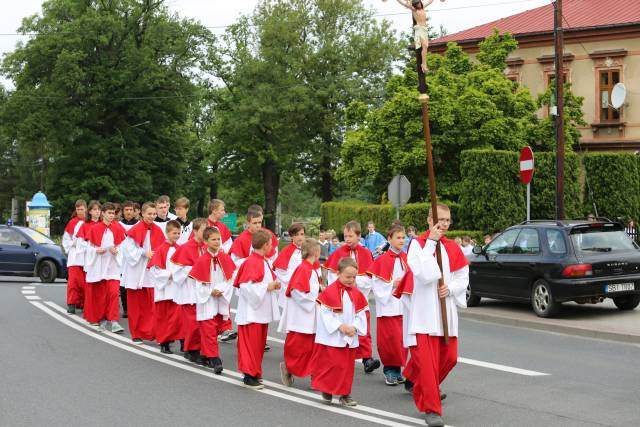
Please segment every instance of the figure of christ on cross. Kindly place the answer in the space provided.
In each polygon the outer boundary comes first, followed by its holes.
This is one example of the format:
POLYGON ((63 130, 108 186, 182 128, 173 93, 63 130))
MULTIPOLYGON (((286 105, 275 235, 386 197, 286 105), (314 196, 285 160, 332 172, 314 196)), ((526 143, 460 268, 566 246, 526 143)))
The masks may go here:
POLYGON ((423 1, 419 0, 397 0, 398 3, 411 11, 415 22, 414 29, 415 48, 418 49, 422 48, 422 59, 421 68, 424 73, 427 73, 428 69, 427 64, 427 53, 429 41, 428 28, 428 19, 426 8, 432 4, 434 0, 427 0, 423 1))

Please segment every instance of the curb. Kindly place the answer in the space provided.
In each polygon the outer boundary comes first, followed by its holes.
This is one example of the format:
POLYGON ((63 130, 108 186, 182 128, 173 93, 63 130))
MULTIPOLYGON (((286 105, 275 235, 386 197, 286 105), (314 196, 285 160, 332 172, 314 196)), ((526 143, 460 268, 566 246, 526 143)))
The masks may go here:
POLYGON ((540 322, 533 320, 521 319, 505 316, 500 316, 470 312, 466 310, 458 310, 458 316, 463 319, 475 320, 503 325, 520 327, 544 331, 584 337, 608 340, 627 343, 640 344, 640 335, 636 335, 582 328, 570 326, 551 324, 540 322))

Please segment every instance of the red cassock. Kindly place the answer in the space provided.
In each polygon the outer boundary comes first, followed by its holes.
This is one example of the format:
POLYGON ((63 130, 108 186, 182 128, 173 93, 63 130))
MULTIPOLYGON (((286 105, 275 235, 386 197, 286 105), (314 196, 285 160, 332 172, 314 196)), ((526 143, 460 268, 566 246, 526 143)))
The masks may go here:
MULTIPOLYGON (((373 258, 371 252, 363 246, 359 244, 354 248, 344 245, 340 246, 325 262, 324 267, 338 275, 338 264, 341 259, 345 257, 351 257, 355 259, 358 265, 358 276, 366 275, 368 270, 373 262, 373 258)), ((370 312, 366 311, 367 323, 367 335, 363 337, 359 337, 359 346, 357 350, 356 358, 367 359, 372 357, 372 339, 370 331, 370 312)))
MULTIPOLYGON (((222 244, 228 240, 228 239, 232 238, 232 234, 228 228, 225 224, 219 221, 214 221, 207 219, 209 227, 216 227, 220 231, 221 239, 222 244)), ((223 319, 221 325, 218 329, 220 333, 227 330, 232 331, 233 327, 231 315, 230 314, 226 320, 223 319)))
MULTIPOLYGON (((311 374, 311 361, 313 353, 315 341, 315 334, 289 331, 286 336, 284 348, 284 356, 285 364, 289 373, 298 377, 305 377, 311 374)), ((296 290, 302 293, 310 293, 310 281, 313 274, 317 274, 318 263, 312 264, 305 260, 300 264, 296 269, 292 275, 285 293, 286 298, 291 298, 291 291, 296 290)), ((291 254, 288 255, 290 260, 291 254)))
MULTIPOLYGON (((251 250, 252 234, 248 230, 244 230, 233 242, 231 247, 230 254, 234 255, 239 258, 242 259, 249 257, 251 250)), ((272 248, 269 254, 267 254, 266 258, 270 258, 275 255, 278 247, 278 240, 274 234, 269 229, 262 228, 262 230, 267 231, 271 235, 272 241, 272 248)))
MULTIPOLYGON (((334 395, 349 395, 352 388, 356 355, 357 348, 343 347, 336 347, 315 343, 311 364, 311 374, 312 378, 311 387, 316 390, 334 395)), ((325 289, 318 297, 318 303, 335 312, 342 312, 342 294, 347 291, 356 313, 366 309, 368 305, 367 300, 361 292, 354 287, 347 287, 336 281, 325 289)), ((359 340, 364 337, 358 336, 359 340)))
MULTIPOLYGON (((76 265, 68 266, 67 271, 68 280, 67 291, 67 305, 74 305, 80 308, 83 306, 85 289, 86 285, 85 278, 85 274, 82 266, 76 265)), ((65 232, 73 238, 76 227, 81 220, 80 218, 75 217, 70 220, 65 228, 65 232)))
MULTIPOLYGON (((424 334, 416 334, 417 345, 411 348, 411 360, 408 368, 405 372, 406 377, 414 383, 413 394, 415 404, 420 412, 434 412, 442 416, 442 406, 440 396, 440 385, 457 363, 458 351, 458 342, 457 337, 450 337, 448 345, 444 344, 443 337, 424 334)), ((443 236, 440 241, 446 251, 449 262, 450 271, 454 272, 468 265, 468 261, 457 244, 443 236)), ((394 295, 399 297, 403 294, 412 295, 413 291, 414 279, 412 274, 408 273, 399 285, 394 295)), ((423 249, 429 236, 428 231, 416 239, 423 249)))
MULTIPOLYGON (((218 254, 214 256, 208 251, 199 257, 188 276, 200 283, 212 284, 211 269, 221 269, 226 280, 228 281, 232 279, 236 266, 230 256, 220 250, 218 254)), ((201 339, 201 355, 210 358, 219 357, 217 336, 223 331, 226 326, 226 322, 223 318, 222 314, 218 313, 213 319, 201 320, 198 321, 201 339)), ((197 283, 196 286, 202 286, 197 283)))
MULTIPOLYGON (((195 304, 184 304, 180 306, 182 326, 181 335, 181 339, 184 339, 183 349, 187 351, 196 351, 201 349, 201 339, 199 327, 196 317, 196 305, 195 304)), ((171 262, 180 266, 193 266, 203 252, 202 245, 194 239, 190 239, 178 248, 171 258, 171 262)))
MULTIPOLYGON (((238 370, 253 377, 262 378, 262 363, 268 332, 268 323, 251 323, 238 326, 238 370)), ((239 269, 234 282, 234 287, 239 288, 241 284, 252 282, 255 283, 261 283, 264 279, 264 264, 267 258, 253 251, 246 259, 239 269)), ((276 276, 271 269, 271 280, 275 280, 276 276)))
MULTIPOLYGON (((120 280, 105 280, 107 279, 87 284, 85 295, 85 305, 83 315, 88 322, 95 323, 103 320, 114 321, 119 320, 119 304, 120 280)), ((95 247, 100 247, 102 242, 103 236, 108 228, 113 235, 114 246, 118 246, 125 240, 125 229, 117 222, 113 222, 108 225, 101 221, 85 227, 88 223, 84 224, 79 233, 82 232, 82 237, 95 247)))
MULTIPOLYGON (((171 342, 181 338, 182 318, 182 313, 177 304, 171 300, 155 301, 153 327, 155 334, 156 341, 160 344, 171 342)), ((168 251, 172 248, 177 248, 178 245, 164 241, 154 253, 153 257, 148 262, 147 268, 156 267, 166 271, 168 251)))

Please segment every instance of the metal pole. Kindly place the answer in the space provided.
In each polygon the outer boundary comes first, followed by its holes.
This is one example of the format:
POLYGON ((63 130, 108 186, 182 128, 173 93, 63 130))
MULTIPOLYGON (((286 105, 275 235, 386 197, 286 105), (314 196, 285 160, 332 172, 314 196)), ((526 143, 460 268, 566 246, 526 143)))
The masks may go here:
POLYGON ((555 124, 556 142, 556 219, 561 220, 565 218, 564 189, 564 167, 565 145, 564 122, 564 100, 563 51, 564 47, 563 28, 562 0, 556 0, 554 4, 555 8, 554 24, 555 42, 555 84, 557 111, 555 124))
POLYGON ((526 188, 527 194, 526 192, 527 198, 527 221, 530 221, 530 184, 531 183, 527 184, 527 190, 526 188))

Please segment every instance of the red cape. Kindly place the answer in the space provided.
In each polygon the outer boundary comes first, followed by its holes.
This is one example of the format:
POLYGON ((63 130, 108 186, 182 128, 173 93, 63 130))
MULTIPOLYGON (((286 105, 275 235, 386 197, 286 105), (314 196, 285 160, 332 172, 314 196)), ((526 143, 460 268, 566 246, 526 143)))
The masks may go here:
POLYGON ((89 231, 87 240, 91 242, 95 247, 100 247, 102 242, 103 237, 106 230, 109 229, 113 233, 114 241, 114 246, 120 245, 124 240, 126 236, 124 227, 115 221, 108 225, 101 221, 92 226, 89 231))
POLYGON ((177 249, 180 246, 176 244, 172 244, 165 240, 154 252, 153 257, 149 261, 146 268, 150 268, 154 266, 164 270, 166 267, 167 257, 169 249, 173 247, 177 249))
POLYGON ((90 229, 95 225, 99 223, 101 221, 94 221, 90 220, 89 222, 85 221, 78 232, 77 237, 81 238, 88 241, 90 229))
POLYGON ((171 258, 171 262, 177 265, 184 266, 193 266, 202 253, 201 244, 195 241, 195 239, 189 239, 187 242, 180 246, 178 248, 171 258))
MULTIPOLYGON (((291 297, 291 293, 294 289, 304 293, 310 293, 310 280, 313 274, 317 274, 317 263, 313 264, 306 260, 302 260, 302 262, 295 270, 290 280, 287 288, 285 294, 286 297, 291 297)), ((318 276, 318 280, 320 284, 320 279, 318 276)))
POLYGON ((146 237, 147 231, 151 230, 150 237, 151 250, 154 251, 166 241, 164 233, 160 227, 154 223, 150 224, 147 224, 143 221, 139 221, 126 232, 126 235, 134 240, 140 247, 144 247, 144 241, 146 237))
POLYGON ((386 282, 391 282, 394 268, 395 260, 399 258, 405 271, 409 270, 407 263, 407 256, 403 251, 396 255, 392 250, 388 250, 376 259, 371 266, 371 267, 367 272, 370 276, 374 276, 383 280, 386 282))
MULTIPOLYGON (((243 259, 248 257, 251 251, 252 234, 249 233, 248 230, 244 230, 233 242, 232 246, 230 250, 230 254, 234 254, 239 258, 243 259)), ((276 237, 270 230, 263 228, 263 230, 269 232, 272 237, 272 243, 273 247, 269 254, 267 254, 267 258, 271 258, 276 252, 278 245, 278 241, 276 237)))
POLYGON ((83 221, 79 218, 77 217, 73 217, 67 224, 64 230, 67 233, 71 236, 73 236, 75 228, 79 221, 83 221))
POLYGON ((351 251, 356 252, 356 259, 358 266, 358 275, 363 275, 367 273, 367 271, 373 262, 373 258, 371 252, 363 246, 359 244, 354 248, 352 249, 346 244, 339 247, 325 262, 324 267, 336 273, 338 272, 338 263, 342 258, 351 256, 351 251))
POLYGON ((214 256, 208 251, 198 258, 189 274, 190 277, 200 282, 207 283, 211 283, 211 267, 217 268, 216 265, 222 269, 224 275, 227 280, 231 279, 236 268, 235 264, 229 255, 220 250, 216 256, 214 256))
MULTIPOLYGON (((470 264, 459 246, 455 241, 447 239, 446 237, 442 237, 440 241, 445 249, 446 250, 449 261, 450 272, 452 273, 461 269, 470 264)), ((429 235, 429 230, 416 238, 422 248, 424 248, 429 235)))
POLYGON ((404 294, 408 295, 412 295, 414 287, 413 274, 410 268, 403 277, 399 283, 397 288, 393 292, 393 296, 399 299, 404 294))
POLYGON ((232 235, 230 231, 227 226, 223 223, 219 221, 214 222, 207 218, 208 226, 209 227, 216 227, 220 232, 221 238, 221 242, 223 243, 227 241, 228 239, 232 238, 232 235))
POLYGON ((283 270, 288 270, 290 260, 296 249, 300 249, 292 243, 291 243, 285 247, 278 255, 278 256, 274 262, 273 267, 275 269, 277 268, 283 270))
POLYGON ((345 286, 339 281, 335 281, 319 294, 317 301, 320 304, 335 312, 342 312, 343 309, 342 296, 345 291, 348 295, 355 309, 356 313, 360 312, 368 307, 368 302, 360 290, 354 285, 350 287, 345 286))
MULTIPOLYGON (((253 252, 243 263, 240 267, 234 282, 234 287, 239 288, 240 284, 249 282, 260 283, 264 278, 264 267, 265 261, 267 261, 265 257, 255 252, 253 252)), ((272 280, 277 279, 271 268, 268 262, 266 262, 271 272, 272 280)))

